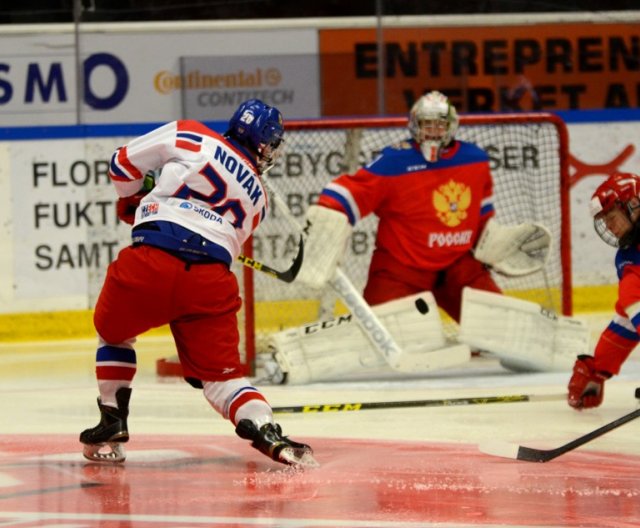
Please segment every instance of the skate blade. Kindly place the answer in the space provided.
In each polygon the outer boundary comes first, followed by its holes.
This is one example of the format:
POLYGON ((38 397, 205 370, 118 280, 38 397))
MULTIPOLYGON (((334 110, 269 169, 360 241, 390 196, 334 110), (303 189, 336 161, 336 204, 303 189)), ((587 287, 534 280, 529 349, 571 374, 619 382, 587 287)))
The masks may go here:
POLYGON ((96 444, 85 444, 83 450, 83 455, 86 459, 94 462, 107 463, 121 463, 125 461, 126 455, 123 445, 121 443, 111 442, 96 444), (104 452, 103 449, 107 449, 104 452))
POLYGON ((320 466, 313 456, 311 451, 307 450, 302 450, 291 448, 284 448, 278 455, 281 462, 295 467, 308 468, 316 468, 320 466))

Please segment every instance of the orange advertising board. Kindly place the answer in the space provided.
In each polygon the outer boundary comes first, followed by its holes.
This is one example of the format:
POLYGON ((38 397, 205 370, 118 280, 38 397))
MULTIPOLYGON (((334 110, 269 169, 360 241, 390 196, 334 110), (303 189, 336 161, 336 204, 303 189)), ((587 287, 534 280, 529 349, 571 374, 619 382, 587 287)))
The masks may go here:
POLYGON ((384 89, 384 114, 405 114, 417 97, 429 90, 437 89, 447 94, 461 112, 640 108, 640 26, 633 24, 559 23, 554 24, 472 27, 384 28, 383 33, 383 50, 379 58, 376 29, 326 29, 320 31, 322 116, 372 115, 378 113, 378 66, 382 65, 384 89))

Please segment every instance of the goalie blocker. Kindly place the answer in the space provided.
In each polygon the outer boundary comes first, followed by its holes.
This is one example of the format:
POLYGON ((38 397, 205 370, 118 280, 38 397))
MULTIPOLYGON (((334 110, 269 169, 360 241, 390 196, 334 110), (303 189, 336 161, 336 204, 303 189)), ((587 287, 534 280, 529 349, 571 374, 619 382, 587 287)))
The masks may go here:
POLYGON ((269 347, 282 375, 282 383, 295 384, 365 378, 365 379, 417 375, 466 363, 470 358, 469 346, 462 344, 448 345, 444 336, 439 312, 435 300, 429 291, 374 306, 372 310, 396 341, 402 350, 396 366, 391 367, 374 348, 359 326, 352 322, 352 315, 348 314, 329 321, 318 322, 286 330, 272 335, 269 341, 269 347))

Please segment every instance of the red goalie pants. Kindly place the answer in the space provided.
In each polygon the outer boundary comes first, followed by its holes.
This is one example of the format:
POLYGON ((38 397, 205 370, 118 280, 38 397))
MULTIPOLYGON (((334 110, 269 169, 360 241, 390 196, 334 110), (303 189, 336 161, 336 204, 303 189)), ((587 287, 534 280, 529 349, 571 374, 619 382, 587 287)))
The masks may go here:
POLYGON ((471 253, 467 253, 445 269, 437 271, 430 271, 407 267, 399 263, 388 253, 381 251, 375 251, 370 265, 368 280, 362 297, 372 306, 424 291, 431 291, 434 296, 439 307, 446 311, 453 319, 459 322, 460 318, 462 295, 462 289, 466 286, 482 290, 501 293, 500 289, 495 282, 487 268, 473 257, 471 253))
POLYGON ((117 345, 152 328, 169 324, 175 341, 185 377, 206 381, 220 381, 240 377, 242 373, 238 349, 239 337, 237 314, 241 304, 236 276, 222 263, 188 264, 174 256, 154 247, 142 245, 123 249, 115 261, 111 263, 95 309, 94 322, 97 332, 109 344, 117 345))

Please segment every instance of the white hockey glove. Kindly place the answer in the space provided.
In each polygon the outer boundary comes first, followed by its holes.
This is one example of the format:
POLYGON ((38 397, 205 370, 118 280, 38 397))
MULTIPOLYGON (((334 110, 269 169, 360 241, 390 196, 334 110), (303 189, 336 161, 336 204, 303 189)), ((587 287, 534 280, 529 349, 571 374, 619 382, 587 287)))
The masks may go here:
POLYGON ((474 254, 476 259, 491 266, 496 271, 509 276, 520 276, 530 274, 543 268, 549 256, 551 237, 549 230, 545 226, 536 223, 507 226, 502 225, 493 219, 489 219, 474 249, 474 254))
POLYGON ((322 206, 312 205, 309 209, 306 216, 304 255, 303 262, 296 278, 296 282, 300 282, 311 288, 320 289, 332 278, 344 252, 347 241, 352 232, 352 228, 345 214, 322 206))

